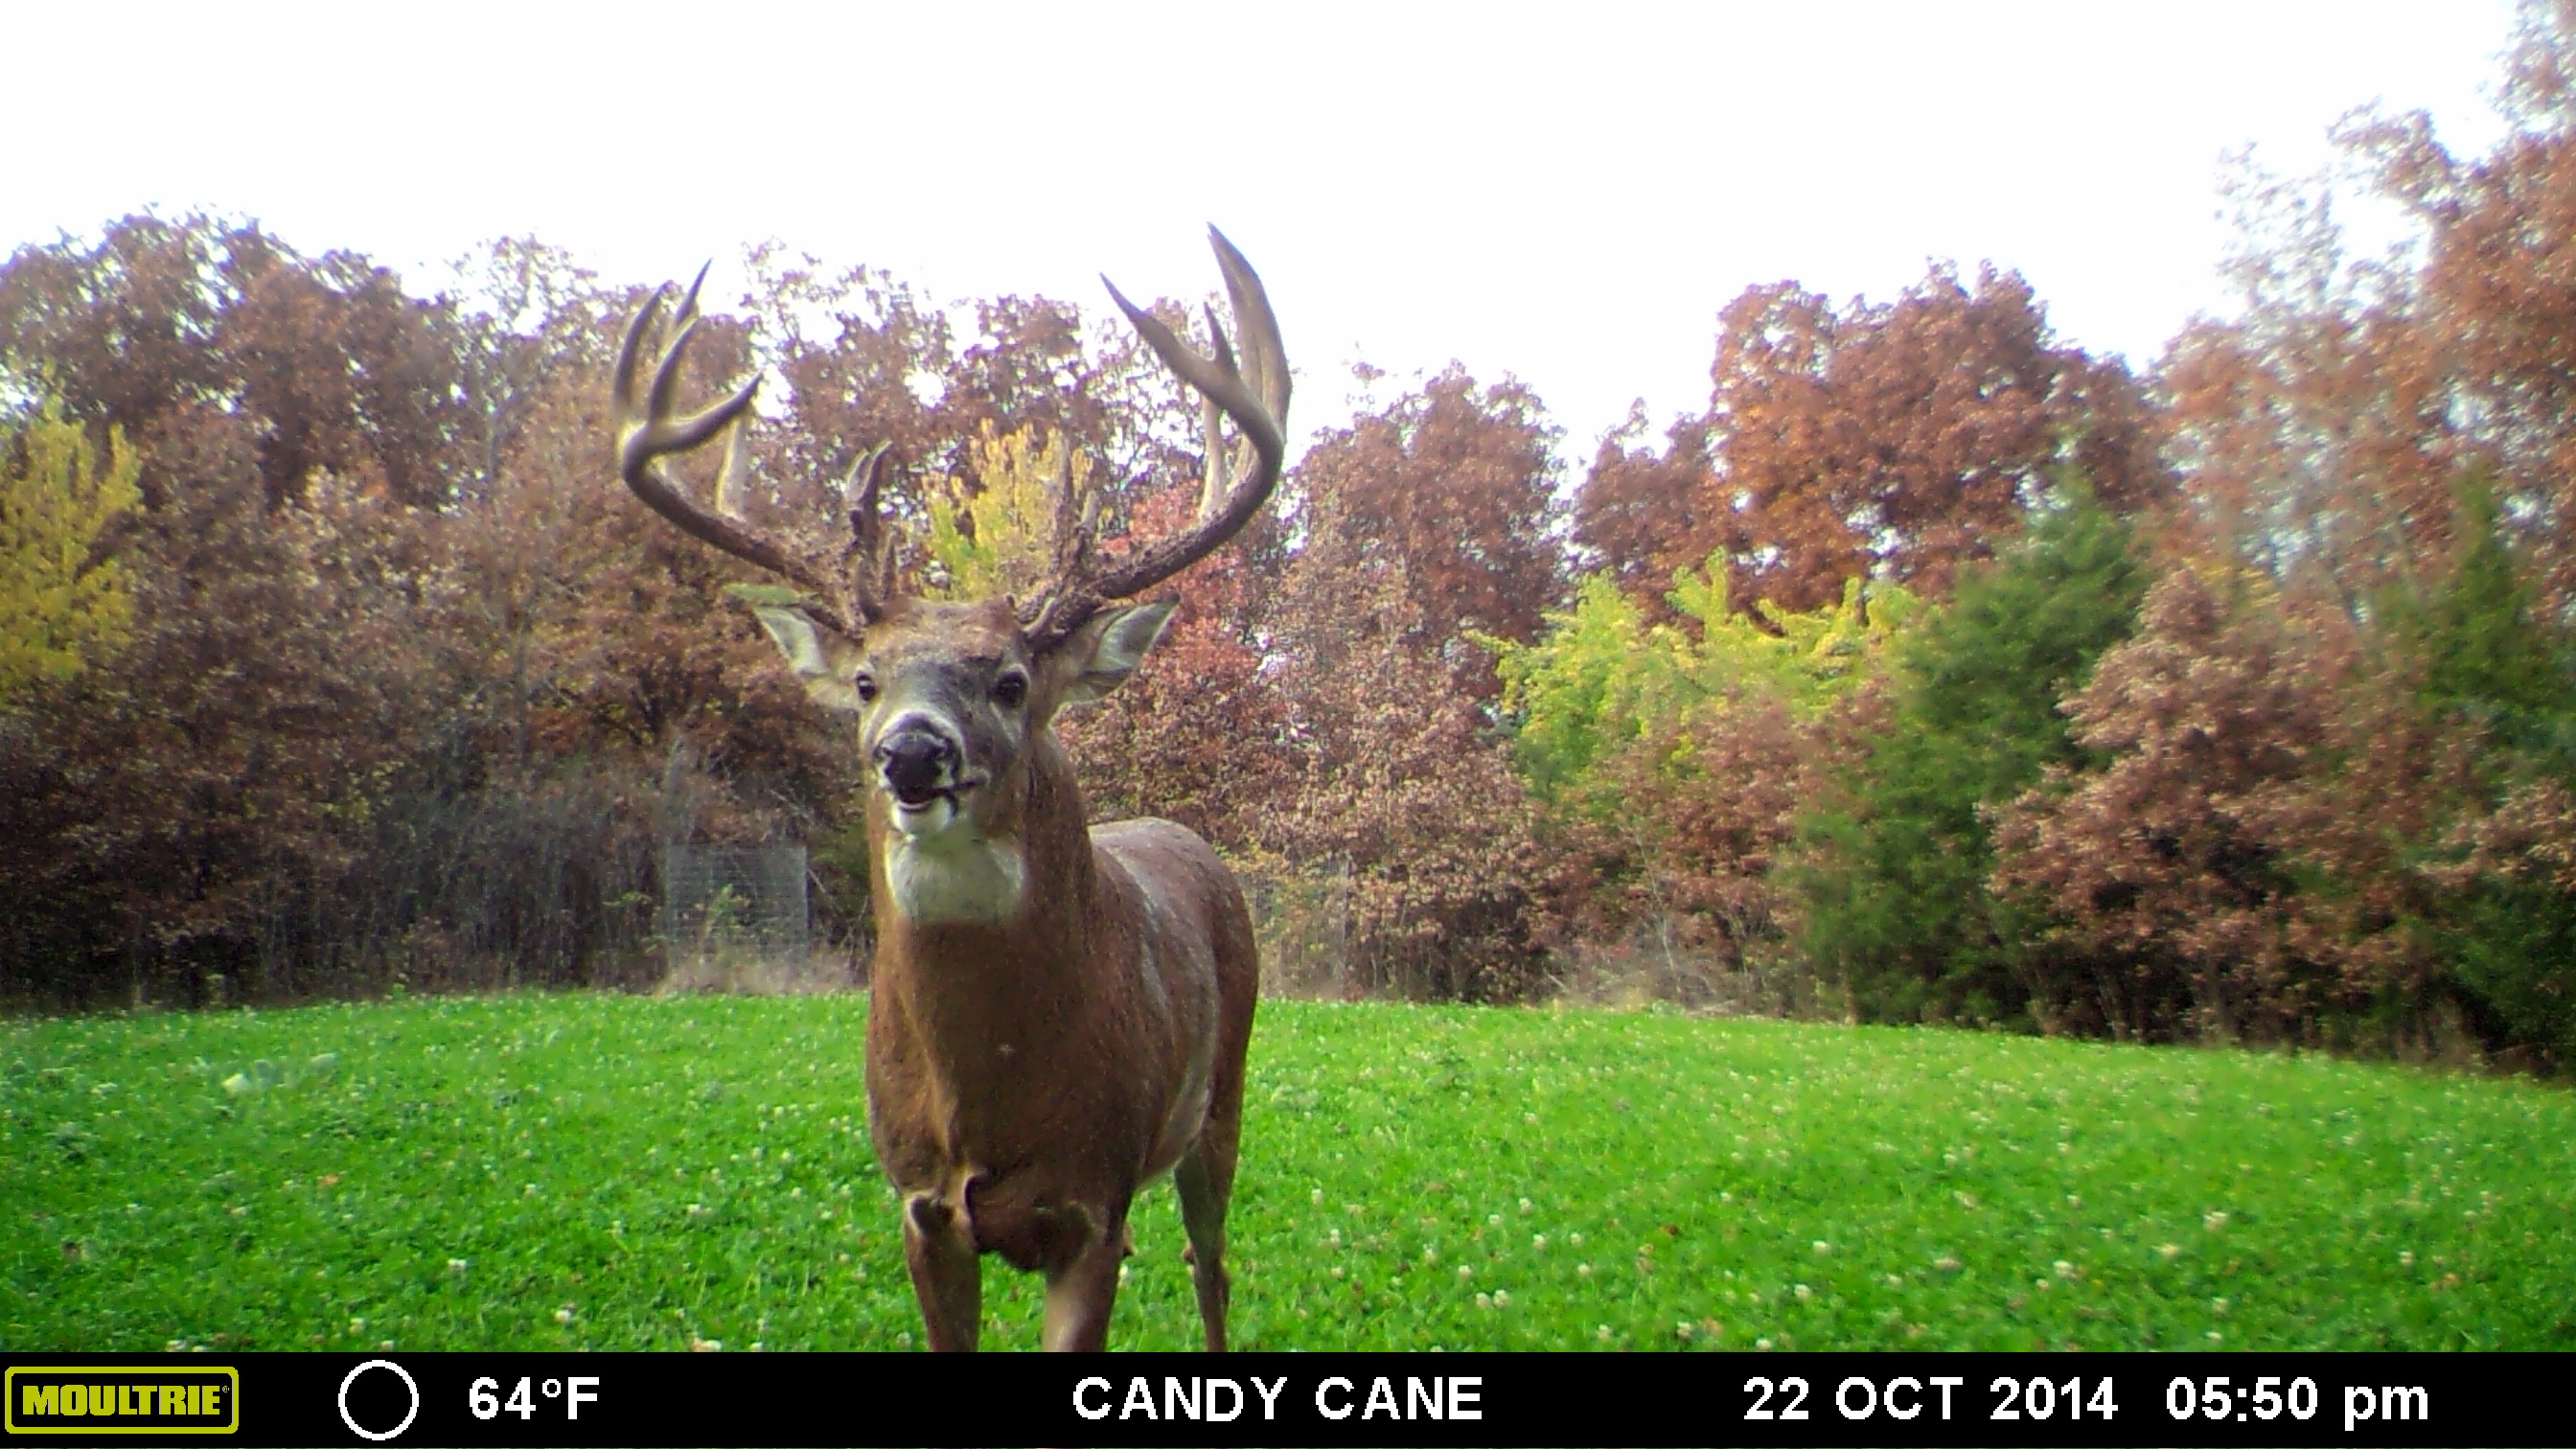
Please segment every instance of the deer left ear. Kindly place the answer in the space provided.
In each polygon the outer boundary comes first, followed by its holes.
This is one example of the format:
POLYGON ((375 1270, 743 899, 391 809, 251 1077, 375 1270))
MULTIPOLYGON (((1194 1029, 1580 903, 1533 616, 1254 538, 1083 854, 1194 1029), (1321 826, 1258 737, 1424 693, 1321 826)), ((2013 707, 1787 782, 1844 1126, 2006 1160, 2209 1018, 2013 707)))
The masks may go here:
POLYGON ((858 714, 864 708, 852 682, 860 656, 856 645, 836 632, 824 630, 800 610, 775 607, 757 607, 754 613, 812 699, 837 713, 858 714))
POLYGON ((1177 606, 1170 601, 1102 609, 1066 639, 1055 652, 1055 666, 1065 678, 1059 702, 1066 705, 1086 704, 1103 698, 1126 680, 1159 639, 1177 606))

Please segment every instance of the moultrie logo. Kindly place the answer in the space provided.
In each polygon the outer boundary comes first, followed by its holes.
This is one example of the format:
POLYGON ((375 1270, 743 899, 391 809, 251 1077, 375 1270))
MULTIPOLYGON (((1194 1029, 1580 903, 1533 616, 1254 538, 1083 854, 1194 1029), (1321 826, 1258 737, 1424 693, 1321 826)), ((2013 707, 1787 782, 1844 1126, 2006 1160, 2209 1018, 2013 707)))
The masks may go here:
POLYGON ((5 1426, 10 1435, 57 1433, 234 1433, 239 1425, 239 1374, 232 1367, 8 1367, 5 1376, 5 1426))

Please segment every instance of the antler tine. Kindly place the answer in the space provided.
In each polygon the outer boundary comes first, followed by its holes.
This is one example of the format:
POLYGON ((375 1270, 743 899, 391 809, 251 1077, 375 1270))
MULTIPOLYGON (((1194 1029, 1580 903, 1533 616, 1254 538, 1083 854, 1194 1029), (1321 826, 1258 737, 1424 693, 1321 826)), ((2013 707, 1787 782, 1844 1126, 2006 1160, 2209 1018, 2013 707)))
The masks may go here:
POLYGON ((1276 318, 1263 287, 1247 260, 1219 230, 1209 227, 1212 247, 1217 253, 1244 348, 1243 369, 1247 382, 1270 416, 1284 427, 1291 395, 1291 379, 1276 318))
MULTIPOLYGON (((1204 461, 1201 502, 1196 517, 1202 521, 1212 517, 1220 510, 1229 491, 1231 476, 1242 472, 1242 466, 1231 466, 1222 431, 1223 412, 1212 396, 1202 394, 1201 403, 1201 425, 1204 461)), ((1203 312, 1220 364, 1230 370, 1235 369, 1235 360, 1223 326, 1213 306, 1203 306, 1203 312)))
POLYGON ((1074 450, 1068 445, 1062 447, 1058 461, 1046 485, 1050 517, 1050 565, 1054 573, 1062 577, 1078 573, 1085 562, 1093 541, 1089 531, 1096 518, 1097 492, 1076 497, 1074 450))
POLYGON ((1215 358, 1199 356, 1159 320, 1135 305, 1104 277, 1109 294, 1140 335, 1173 372, 1202 395, 1209 459, 1199 516, 1191 527, 1133 552, 1116 565, 1095 574, 1084 564, 1057 567, 1056 575, 1020 614, 1032 641, 1042 647, 1066 636, 1108 600, 1132 596, 1196 563, 1242 529, 1269 498, 1284 458, 1284 425, 1288 372, 1275 318, 1256 272, 1213 226, 1210 234, 1242 337, 1243 364, 1211 312, 1215 358), (1237 478, 1229 479, 1209 406, 1234 421, 1251 456, 1237 478))
POLYGON ((896 556, 879 507, 880 468, 892 445, 881 442, 860 457, 845 480, 850 538, 843 548, 842 571, 847 581, 845 597, 853 622, 863 625, 877 618, 892 590, 896 556))
POLYGON ((654 290, 628 323, 612 373, 612 406, 621 437, 630 420, 639 416, 635 401, 635 378, 644 338, 651 329, 669 292, 668 283, 654 290))
POLYGON ((620 475, 640 500, 691 537, 789 580, 823 600, 812 607, 841 628, 857 626, 847 582, 834 580, 807 552, 722 508, 739 477, 743 428, 761 379, 756 375, 731 394, 698 413, 674 418, 672 409, 685 352, 697 325, 697 294, 706 272, 702 269, 673 316, 673 335, 657 359, 639 405, 637 381, 643 349, 670 288, 657 288, 629 324, 612 374, 612 398, 620 475), (672 480, 661 466, 661 458, 695 450, 726 428, 733 428, 717 510, 705 507, 672 480))
MULTIPOLYGON (((671 337, 655 369, 649 393, 649 419, 659 421, 668 418, 676 395, 676 387, 686 345, 695 335, 700 315, 698 299, 711 262, 705 263, 689 285, 671 319, 671 337)), ((657 306, 667 287, 657 289, 647 308, 648 313, 657 306)), ((630 346, 639 334, 630 332, 630 346)))
MULTIPOLYGON (((1209 229, 1241 335, 1243 351, 1242 370, 1248 386, 1283 432, 1289 408, 1292 380, 1282 347, 1277 321, 1266 293, 1248 262, 1223 234, 1212 225, 1209 229)), ((1254 447, 1248 437, 1237 453, 1236 472, 1254 465, 1254 447)))
POLYGON ((881 443, 862 455, 852 466, 844 484, 844 493, 851 503, 850 521, 854 534, 872 530, 879 521, 876 510, 881 462, 889 450, 891 444, 881 443))
POLYGON ((738 418, 726 433, 726 445, 715 494, 715 505, 719 514, 737 521, 746 520, 743 499, 747 488, 749 467, 748 426, 744 419, 738 418))
POLYGON ((695 321, 699 315, 698 300, 706 277, 711 268, 711 259, 701 266, 684 293, 681 304, 674 314, 673 324, 675 328, 684 327, 695 321))
POLYGON ((1201 430, 1204 462, 1201 500, 1196 516, 1200 521, 1214 516, 1220 509, 1228 489, 1229 472, 1222 426, 1224 414, 1212 396, 1201 395, 1201 430))

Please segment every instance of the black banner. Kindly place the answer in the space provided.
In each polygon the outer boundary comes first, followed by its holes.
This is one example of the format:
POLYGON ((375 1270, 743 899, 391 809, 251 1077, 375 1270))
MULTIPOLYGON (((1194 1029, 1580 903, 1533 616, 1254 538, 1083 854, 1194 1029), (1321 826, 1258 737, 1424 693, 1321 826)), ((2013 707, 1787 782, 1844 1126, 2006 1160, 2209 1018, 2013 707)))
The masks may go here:
POLYGON ((991 1356, 386 1353, 380 1354, 6 1355, 5 1439, 31 1444, 448 1445, 1298 1444, 1445 1445, 2540 1445, 2572 1442, 2550 1382, 2567 1360, 2535 1355, 2410 1355, 1608 1354, 991 1356))

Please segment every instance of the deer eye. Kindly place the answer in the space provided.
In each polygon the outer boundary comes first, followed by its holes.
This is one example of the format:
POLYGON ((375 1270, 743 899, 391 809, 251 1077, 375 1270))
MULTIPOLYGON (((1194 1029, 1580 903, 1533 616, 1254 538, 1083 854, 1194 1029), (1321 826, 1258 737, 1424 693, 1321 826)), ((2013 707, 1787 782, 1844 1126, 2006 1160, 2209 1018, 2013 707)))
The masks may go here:
POLYGON ((878 690, 876 682, 870 674, 862 672, 855 676, 853 683, 854 690, 862 702, 873 702, 877 696, 878 690))
POLYGON ((992 690, 994 699, 1004 708, 1016 709, 1025 701, 1028 682, 1025 675, 1015 670, 1003 674, 996 680, 992 690))

